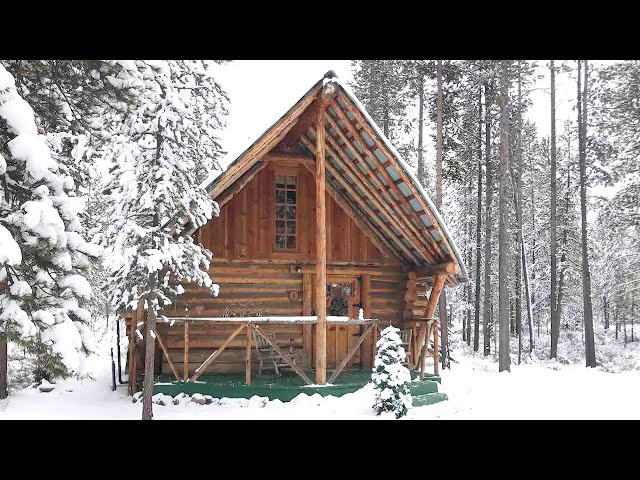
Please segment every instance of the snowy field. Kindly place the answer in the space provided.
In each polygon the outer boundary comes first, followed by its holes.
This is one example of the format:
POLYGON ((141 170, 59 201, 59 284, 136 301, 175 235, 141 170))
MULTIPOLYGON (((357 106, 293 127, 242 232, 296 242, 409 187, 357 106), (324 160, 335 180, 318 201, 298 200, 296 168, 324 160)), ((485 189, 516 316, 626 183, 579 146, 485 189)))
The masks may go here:
MULTIPOLYGON (((554 362, 541 362, 518 366, 513 364, 511 373, 497 373, 497 364, 479 357, 467 357, 458 355, 451 371, 444 372, 441 390, 448 394, 450 401, 411 409, 407 419, 640 419, 640 369, 611 373, 600 368, 588 369, 579 365, 561 365, 554 362)), ((133 404, 122 386, 115 393, 110 390, 110 366, 108 357, 94 357, 92 361, 96 380, 68 380, 58 383, 54 391, 42 394, 36 389, 27 389, 16 393, 0 406, 0 419, 139 419, 141 415, 141 403, 133 404)), ((339 398, 301 395, 288 403, 263 399, 222 399, 219 404, 201 405, 189 401, 176 405, 163 406, 154 405, 155 419, 391 419, 392 415, 377 417, 372 410, 373 392, 371 384, 356 392, 339 398)))

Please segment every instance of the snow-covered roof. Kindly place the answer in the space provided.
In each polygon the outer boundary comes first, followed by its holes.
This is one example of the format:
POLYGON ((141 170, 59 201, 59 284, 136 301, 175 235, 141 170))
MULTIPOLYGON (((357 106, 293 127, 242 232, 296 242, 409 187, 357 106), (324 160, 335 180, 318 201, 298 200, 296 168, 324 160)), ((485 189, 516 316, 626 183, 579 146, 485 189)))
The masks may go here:
POLYGON ((387 251, 407 264, 426 267, 453 261, 458 265, 457 273, 448 277, 451 285, 469 280, 459 252, 434 204, 405 161, 367 112, 348 86, 344 84, 330 71, 307 91, 304 95, 232 162, 224 172, 202 183, 213 199, 217 199, 236 182, 244 183, 264 165, 263 157, 293 134, 300 154, 315 160, 316 125, 309 121, 322 93, 329 83, 335 95, 326 108, 325 145, 327 187, 330 194, 341 196, 375 237, 376 244, 388 247, 387 251))

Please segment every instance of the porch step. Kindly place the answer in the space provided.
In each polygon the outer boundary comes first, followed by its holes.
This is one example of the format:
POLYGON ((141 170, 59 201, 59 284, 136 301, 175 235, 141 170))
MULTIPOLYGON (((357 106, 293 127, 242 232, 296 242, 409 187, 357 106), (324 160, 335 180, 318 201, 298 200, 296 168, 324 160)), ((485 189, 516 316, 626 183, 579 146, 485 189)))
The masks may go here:
POLYGON ((414 396, 412 394, 412 406, 417 407, 428 405, 432 405, 443 401, 448 400, 447 394, 443 392, 435 392, 426 394, 414 396))
MULTIPOLYGON (((440 375, 431 374, 429 373, 425 373, 424 378, 425 381, 434 381, 440 384, 441 384, 441 379, 440 375)), ((419 371, 412 371, 411 374, 412 380, 416 380, 415 379, 420 377, 420 375, 419 371)))
POLYGON ((429 380, 424 380, 426 381, 413 382, 409 385, 409 389, 412 396, 416 395, 417 396, 427 394, 436 393, 439 391, 438 382, 429 380))

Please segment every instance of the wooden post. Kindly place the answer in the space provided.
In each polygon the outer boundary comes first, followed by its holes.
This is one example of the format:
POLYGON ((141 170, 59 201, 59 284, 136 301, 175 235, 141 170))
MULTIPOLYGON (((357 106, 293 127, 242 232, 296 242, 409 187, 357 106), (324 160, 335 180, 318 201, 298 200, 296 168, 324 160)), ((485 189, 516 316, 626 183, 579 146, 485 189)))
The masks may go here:
POLYGON ((322 385, 326 384, 326 273, 326 240, 325 169, 325 160, 324 156, 325 148, 325 110, 320 108, 317 115, 316 128, 316 224, 317 237, 316 286, 316 312, 317 316, 316 335, 316 383, 322 385))
MULTIPOLYGON (((361 275, 361 300, 363 312, 365 318, 372 318, 371 307, 371 275, 367 274, 361 275)), ((373 333, 366 341, 363 345, 361 353, 362 363, 363 368, 372 368, 375 355, 376 329, 374 328, 373 333), (370 348, 371 343, 373 346, 370 348)))
POLYGON ((180 378, 177 370, 175 366, 171 360, 169 354, 159 333, 156 328, 156 339, 158 342, 166 358, 171 370, 174 375, 176 379, 176 381, 180 381, 180 378))
POLYGON ((189 381, 189 375, 188 377, 189 371, 189 322, 185 320, 184 327, 184 350, 183 379, 185 382, 189 381))
POLYGON ((246 352, 245 381, 246 385, 251 385, 251 350, 252 346, 251 341, 252 338, 251 333, 252 331, 250 322, 246 324, 246 352))
MULTIPOLYGON (((439 300, 440 294, 444 287, 446 276, 443 274, 436 274, 434 282, 424 315, 427 320, 432 319, 439 300)), ((420 355, 418 358, 418 363, 416 363, 416 368, 422 362, 424 361, 427 350, 429 339, 427 335, 427 322, 423 322, 420 329, 418 343, 418 347, 422 349, 420 355)))
MULTIPOLYGON (((312 286, 312 273, 303 273, 303 316, 312 316, 312 297, 313 293, 312 286)), ((308 355, 309 363, 310 368, 313 364, 312 361, 313 339, 313 325, 303 325, 303 351, 305 356, 308 355)))
POLYGON ((438 322, 439 321, 435 320, 433 325, 434 345, 434 374, 437 375, 440 373, 440 363, 438 357, 439 343, 438 322))

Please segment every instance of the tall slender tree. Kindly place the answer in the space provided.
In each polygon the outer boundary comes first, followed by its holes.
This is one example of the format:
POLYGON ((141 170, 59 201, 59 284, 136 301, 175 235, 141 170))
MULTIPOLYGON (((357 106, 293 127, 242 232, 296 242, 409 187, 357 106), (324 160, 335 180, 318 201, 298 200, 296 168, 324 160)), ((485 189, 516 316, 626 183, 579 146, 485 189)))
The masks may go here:
POLYGON ((557 168, 555 111, 556 107, 555 92, 555 74, 554 61, 550 60, 551 89, 551 133, 550 137, 551 177, 551 181, 550 200, 551 204, 550 225, 551 272, 551 292, 550 296, 551 304, 551 340, 550 359, 557 358, 557 350, 559 331, 559 322, 557 304, 557 196, 557 168))
POLYGON ((583 308, 586 367, 596 367, 594 331, 593 326, 593 311, 591 293, 591 282, 589 266, 587 220, 587 184, 586 161, 587 104, 588 94, 588 62, 584 60, 584 90, 581 92, 581 64, 578 60, 578 111, 580 183, 581 225, 582 276, 583 292, 583 308))
POLYGON ((491 321, 491 257, 491 227, 492 223, 491 214, 491 209, 493 193, 491 155, 491 110, 490 106, 493 93, 493 78, 486 78, 484 82, 485 112, 485 176, 486 180, 485 197, 485 229, 484 252, 484 288, 483 311, 483 355, 487 357, 490 353, 491 332, 492 328, 491 321))
POLYGON ((509 84, 508 61, 502 61, 502 66, 500 100, 500 143, 499 166, 499 275, 498 283, 499 289, 499 371, 510 370, 509 323, 509 301, 507 288, 508 276, 508 269, 507 262, 508 258, 507 229, 509 220, 508 215, 508 173, 509 169, 508 110, 508 94, 509 84))

